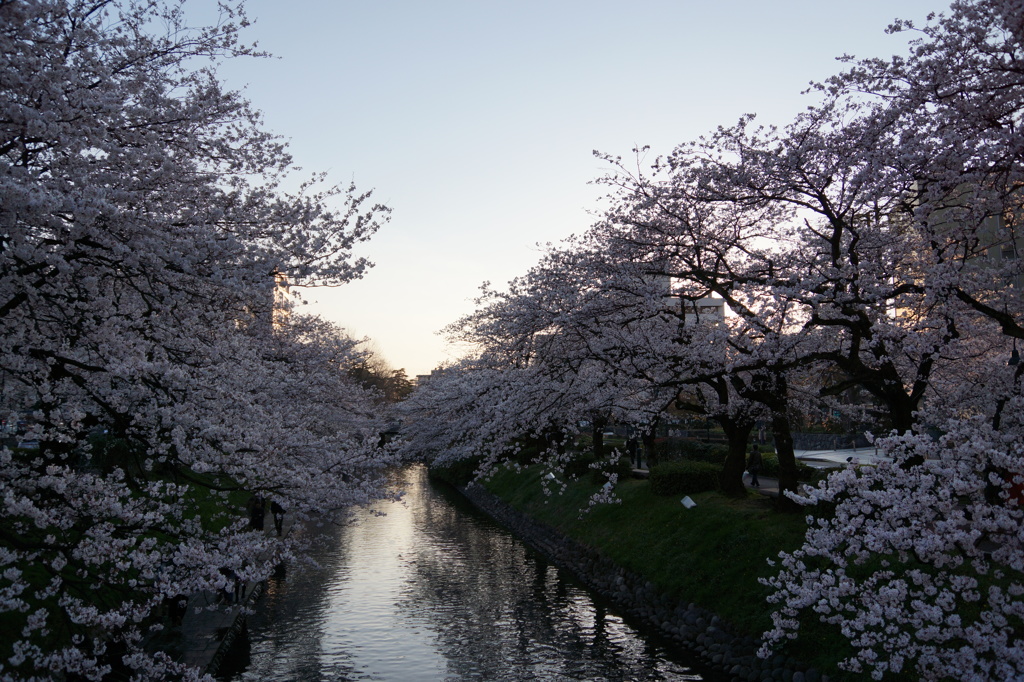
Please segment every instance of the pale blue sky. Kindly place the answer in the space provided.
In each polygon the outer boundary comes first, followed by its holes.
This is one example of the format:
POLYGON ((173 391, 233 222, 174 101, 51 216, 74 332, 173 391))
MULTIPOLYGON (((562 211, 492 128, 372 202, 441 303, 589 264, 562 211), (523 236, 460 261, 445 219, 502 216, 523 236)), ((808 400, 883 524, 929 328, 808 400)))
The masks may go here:
POLYGON ((866 0, 843 2, 802 0, 699 2, 686 0, 574 1, 248 0, 249 16, 257 21, 246 35, 278 58, 229 62, 222 71, 230 86, 241 87, 265 116, 267 127, 288 140, 297 163, 307 171, 326 171, 342 185, 351 180, 394 208, 391 222, 359 252, 378 264, 362 280, 337 289, 308 292, 312 310, 362 336, 372 337, 387 360, 415 376, 453 357, 436 332, 468 311, 484 279, 499 285, 526 271, 538 258, 537 242, 555 242, 589 227, 600 191, 588 183, 605 170, 591 150, 628 156, 633 145, 650 145, 657 154, 753 111, 763 123, 783 124, 811 101, 799 94, 812 82, 839 71, 838 55, 881 56, 902 52, 905 38, 885 35, 884 28, 896 17, 923 20, 929 11, 946 9, 947 0, 866 0))

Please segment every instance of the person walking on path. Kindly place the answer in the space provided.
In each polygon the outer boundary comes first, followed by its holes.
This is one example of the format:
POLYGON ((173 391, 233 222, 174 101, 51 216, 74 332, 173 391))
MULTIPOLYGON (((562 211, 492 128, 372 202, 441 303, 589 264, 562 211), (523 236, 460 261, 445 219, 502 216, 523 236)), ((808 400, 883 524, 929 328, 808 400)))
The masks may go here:
POLYGON ((641 457, 639 453, 639 446, 637 440, 633 437, 631 437, 627 440, 626 447, 631 463, 635 468, 640 469, 641 467, 641 457))
POLYGON ((758 475, 763 466, 763 461, 760 453, 759 446, 754 444, 748 459, 748 470, 751 476, 751 487, 760 487, 758 475))

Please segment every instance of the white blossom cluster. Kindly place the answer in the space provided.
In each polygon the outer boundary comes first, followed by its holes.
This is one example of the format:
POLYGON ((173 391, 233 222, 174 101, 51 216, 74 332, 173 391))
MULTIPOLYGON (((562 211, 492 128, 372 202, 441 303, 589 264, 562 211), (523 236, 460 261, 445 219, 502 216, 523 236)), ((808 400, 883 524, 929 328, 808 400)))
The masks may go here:
POLYGON ((180 3, 92 0, 25 0, 0 3, 0 375, 4 421, 27 432, 0 447, 0 616, 5 636, 0 645, 0 679, 198 678, 199 674, 146 645, 154 633, 169 626, 170 603, 201 590, 226 591, 239 581, 259 580, 298 548, 294 540, 251 528, 246 502, 255 496, 277 503, 300 521, 391 494, 384 467, 395 461, 391 447, 381 445, 382 418, 376 397, 350 380, 345 370, 361 360, 357 344, 328 323, 294 314, 275 291, 286 275, 293 285, 340 284, 358 276, 369 264, 351 257, 351 247, 374 232, 388 213, 353 188, 321 188, 319 177, 286 192, 291 157, 239 94, 221 88, 215 66, 224 56, 259 56, 238 41, 246 16, 226 2, 217 26, 191 29, 180 3))
POLYGON ((894 437, 880 444, 898 456, 895 463, 869 467, 849 467, 797 499, 803 504, 814 505, 804 546, 795 552, 782 554, 779 574, 765 582, 776 590, 769 601, 779 605, 773 615, 774 627, 766 636, 765 654, 772 644, 799 635, 802 615, 809 615, 836 628, 857 652, 841 663, 848 669, 884 680, 884 674, 911 670, 921 679, 1017 679, 1024 668, 1024 643, 1019 634, 1024 613, 1024 498, 1019 493, 1024 476, 1022 441, 1010 441, 977 418, 949 423, 949 431, 938 440, 918 435, 894 437), (925 463, 908 467, 900 464, 913 456, 926 458, 925 463))

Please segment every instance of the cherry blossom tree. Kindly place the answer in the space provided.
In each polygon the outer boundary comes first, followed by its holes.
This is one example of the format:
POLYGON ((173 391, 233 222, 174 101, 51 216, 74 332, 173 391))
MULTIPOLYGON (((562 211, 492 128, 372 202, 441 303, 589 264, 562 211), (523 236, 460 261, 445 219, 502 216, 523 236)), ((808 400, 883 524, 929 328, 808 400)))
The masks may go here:
POLYGON ((609 208, 590 232, 547 250, 540 264, 502 292, 487 292, 479 310, 456 325, 458 336, 481 349, 478 358, 454 370, 429 407, 442 416, 455 404, 465 419, 449 438, 451 456, 486 452, 490 462, 510 456, 518 433, 541 433, 596 409, 649 410, 647 422, 671 401, 721 421, 732 446, 723 485, 736 485, 750 425, 757 419, 771 420, 790 501, 808 507, 810 526, 802 549, 782 556, 779 573, 770 580, 776 612, 765 650, 798 636, 807 621, 820 620, 855 651, 842 665, 877 678, 907 670, 923 679, 1012 679, 1024 674, 1021 489, 1024 484, 1021 413, 1024 372, 1015 341, 1024 337, 1019 224, 1024 207, 1021 104, 1024 100, 1024 7, 1008 0, 959 0, 921 29, 900 21, 891 30, 919 32, 907 56, 860 61, 814 89, 819 99, 785 128, 757 128, 749 117, 654 160, 648 170, 608 156, 609 208), (789 424, 794 410, 822 404, 837 406, 855 390, 859 403, 845 407, 872 414, 878 447, 894 461, 874 468, 846 467, 814 490, 797 490, 789 424), (711 295, 724 302, 730 313, 721 324, 693 324, 683 310, 711 295), (456 401, 460 382, 476 386, 472 400, 456 401))
MULTIPOLYGON (((877 678, 908 671, 920 679, 1017 679, 1024 673, 1022 552, 1020 487, 1024 477, 1019 415, 1022 369, 1006 338, 1020 338, 1021 305, 1016 230, 1020 216, 1021 112, 1022 7, 1017 2, 955 2, 947 15, 934 16, 906 57, 859 62, 821 88, 856 113, 864 127, 876 130, 880 142, 863 155, 863 175, 903 186, 909 199, 907 231, 916 241, 912 276, 902 276, 905 290, 917 299, 909 308, 916 326, 928 319, 944 321, 955 350, 940 347, 926 382, 935 397, 915 404, 913 429, 878 442, 896 460, 894 465, 845 470, 799 498, 814 514, 802 549, 782 556, 779 575, 769 581, 777 608, 768 641, 776 645, 796 636, 807 622, 818 619, 851 644, 853 652, 841 665, 877 678)), ((923 348, 916 337, 907 337, 888 352, 923 348)), ((917 30, 899 21, 893 30, 917 30)))
POLYGON ((353 187, 324 187, 317 177, 288 192, 290 156, 242 97, 218 83, 215 63, 225 57, 257 54, 238 40, 246 16, 227 4, 216 26, 190 29, 180 4, 100 0, 29 0, 0 3, 0 362, 4 411, 25 419, 40 448, 0 450, 0 615, 10 635, 0 646, 0 677, 100 679, 114 672, 149 678, 197 676, 144 644, 165 622, 166 603, 197 591, 225 589, 234 580, 260 579, 295 548, 294 541, 251 530, 243 504, 249 495, 276 500, 300 518, 389 495, 382 469, 393 457, 377 445, 382 423, 369 394, 346 377, 362 355, 338 329, 275 305, 275 288, 283 272, 297 285, 339 284, 358 276, 369 264, 351 256, 351 247, 374 233, 387 212, 353 187))
MULTIPOLYGON (((797 636, 811 619, 828 625, 851 645, 854 653, 840 663, 844 668, 883 680, 889 673, 912 672, 918 679, 1016 679, 1024 668, 1020 627, 1024 612, 1022 570, 1022 460, 1018 421, 993 429, 989 415, 948 420, 938 441, 929 435, 910 434, 878 441, 896 460, 876 467, 847 468, 796 498, 813 512, 804 545, 795 552, 782 554, 779 573, 765 582, 776 590, 769 600, 777 606, 763 652, 797 636), (924 463, 909 467, 900 465, 912 458, 924 463)), ((1005 378, 1020 383, 1016 370, 1001 366, 1005 378)))
POLYGON ((451 336, 476 348, 473 358, 447 370, 418 390, 401 410, 409 416, 407 435, 411 451, 431 454, 441 463, 482 455, 484 474, 500 462, 517 458, 526 441, 538 447, 537 460, 559 474, 574 456, 565 445, 587 423, 594 437, 599 466, 604 464, 599 429, 608 419, 642 425, 656 418, 673 395, 623 372, 612 372, 597 350, 609 340, 586 337, 576 323, 586 308, 596 273, 584 267, 585 258, 574 252, 553 249, 535 269, 512 282, 505 293, 485 289, 477 312, 453 324, 448 331, 451 336))

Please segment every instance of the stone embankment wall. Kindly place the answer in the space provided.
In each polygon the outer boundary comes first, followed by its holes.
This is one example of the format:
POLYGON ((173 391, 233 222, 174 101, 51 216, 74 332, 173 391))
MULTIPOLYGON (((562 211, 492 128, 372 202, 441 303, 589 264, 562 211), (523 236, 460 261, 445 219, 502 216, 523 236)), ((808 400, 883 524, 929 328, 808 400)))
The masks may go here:
POLYGON ((828 682, 828 677, 811 668, 803 668, 789 657, 778 655, 766 660, 757 658, 756 653, 760 643, 754 637, 738 635, 714 614, 693 604, 684 604, 660 595, 653 584, 606 559, 595 550, 562 535, 553 529, 537 522, 486 491, 482 486, 472 484, 460 490, 470 501, 556 565, 571 572, 590 589, 613 602, 627 615, 659 630, 661 634, 691 650, 713 669, 724 673, 731 680, 747 682, 766 682, 776 680, 787 682, 828 682))

